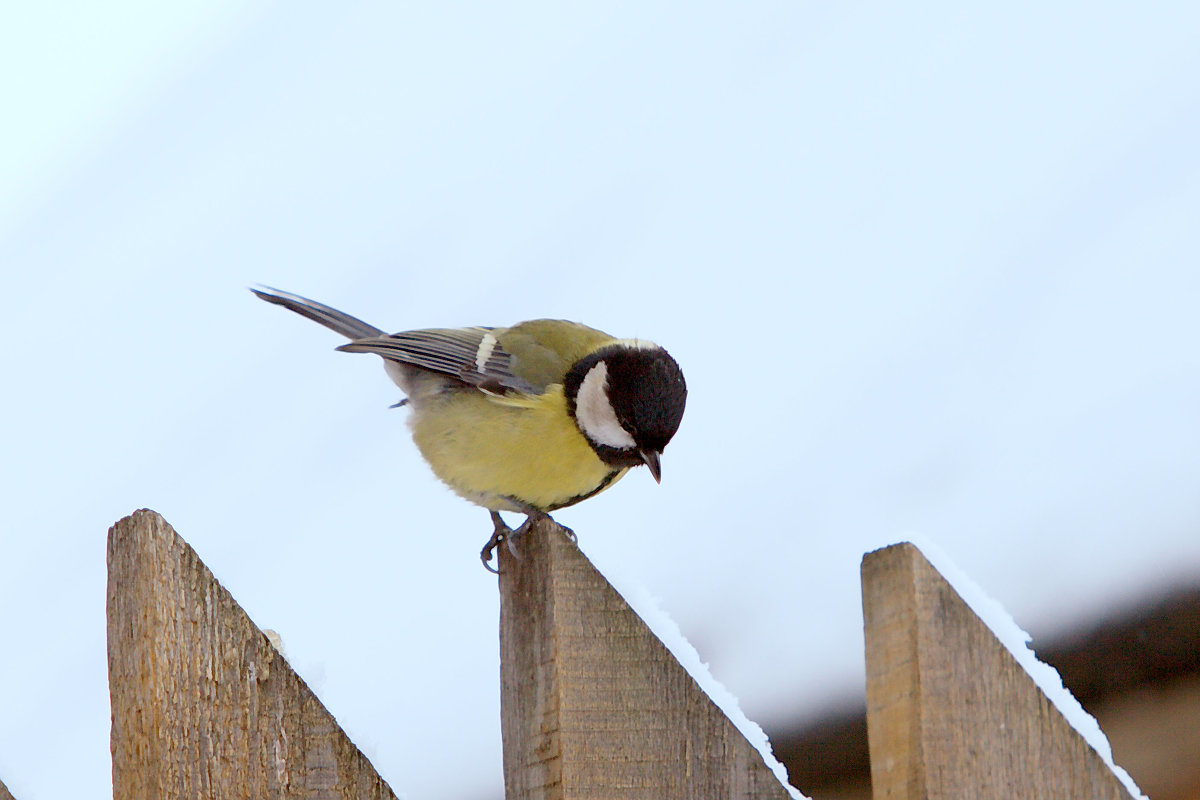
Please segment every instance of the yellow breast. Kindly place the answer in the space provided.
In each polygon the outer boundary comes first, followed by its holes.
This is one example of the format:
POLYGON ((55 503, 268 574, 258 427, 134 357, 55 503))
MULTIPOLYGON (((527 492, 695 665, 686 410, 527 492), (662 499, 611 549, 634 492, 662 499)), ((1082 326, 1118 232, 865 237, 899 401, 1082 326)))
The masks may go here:
POLYGON ((534 396, 492 397, 479 392, 457 392, 444 394, 415 409, 410 421, 414 440, 436 475, 464 498, 490 509, 522 511, 509 498, 544 512, 575 503, 619 480, 627 470, 611 468, 599 459, 569 416, 561 386, 551 386, 545 394, 534 396))

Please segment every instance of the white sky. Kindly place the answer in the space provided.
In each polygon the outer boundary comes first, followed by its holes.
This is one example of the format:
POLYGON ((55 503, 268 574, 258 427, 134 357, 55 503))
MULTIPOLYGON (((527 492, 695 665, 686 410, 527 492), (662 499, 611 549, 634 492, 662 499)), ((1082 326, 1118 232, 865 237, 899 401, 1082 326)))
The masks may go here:
POLYGON ((279 630, 294 664, 395 789, 411 798, 498 796, 501 787, 495 581, 477 563, 488 517, 438 486, 409 442, 397 395, 374 359, 335 353, 336 335, 257 300, 243 287, 260 281, 322 300, 390 330, 559 316, 667 345, 688 374, 690 406, 657 485, 642 470, 600 497, 557 515, 618 587, 644 586, 676 620, 751 718, 767 727, 862 693, 858 563, 864 551, 915 533, 935 542, 1037 638, 1200 572, 1200 17, 1194 4, 819 4, 806 2, 509 4, 113 3, 100 12, 83 3, 29 3, 0 27, 0 255, 5 287, 0 493, 8 521, 0 540, 0 776, 19 799, 110 796, 104 628, 104 537, 109 524, 140 506, 156 508, 180 531, 261 626, 279 630))

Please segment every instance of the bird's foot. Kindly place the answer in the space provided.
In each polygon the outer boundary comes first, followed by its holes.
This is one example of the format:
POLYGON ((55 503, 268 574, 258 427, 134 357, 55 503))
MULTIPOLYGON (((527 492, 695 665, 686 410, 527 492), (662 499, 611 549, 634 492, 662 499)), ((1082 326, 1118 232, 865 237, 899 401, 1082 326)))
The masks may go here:
POLYGON ((480 553, 481 560, 485 568, 495 574, 499 574, 499 567, 492 567, 491 562, 493 553, 498 545, 516 534, 513 532, 496 511, 490 511, 494 526, 494 532, 480 553))
MULTIPOLYGON (((539 522, 544 519, 554 522, 548 514, 538 511, 528 511, 526 520, 516 529, 512 529, 507 525, 496 511, 490 511, 494 526, 493 534, 480 553, 481 560, 486 569, 499 575, 498 562, 496 568, 491 565, 492 557, 495 550, 501 543, 506 543, 509 552, 517 559, 522 558, 516 548, 517 540, 529 531, 539 522)), ((573 530, 555 522, 554 523, 572 544, 577 544, 577 537, 573 530)))

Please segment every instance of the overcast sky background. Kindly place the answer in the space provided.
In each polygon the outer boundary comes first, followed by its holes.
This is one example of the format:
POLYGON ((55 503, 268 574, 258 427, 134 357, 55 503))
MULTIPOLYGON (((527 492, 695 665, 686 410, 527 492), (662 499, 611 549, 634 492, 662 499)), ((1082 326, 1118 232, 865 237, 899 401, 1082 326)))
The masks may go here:
POLYGON ((397 792, 411 798, 496 798, 501 790, 496 584, 476 559, 490 522, 433 480, 409 440, 398 395, 374 358, 334 353, 335 334, 254 298, 245 287, 257 281, 310 296, 390 330, 562 317, 664 344, 682 364, 691 390, 686 418, 663 459, 663 485, 637 470, 611 491, 557 515, 617 587, 643 586, 678 623, 753 719, 771 728, 862 695, 862 652, 858 568, 862 552, 916 534, 933 541, 1037 637, 1065 630, 1200 574, 1200 19, 1195 3, 826 4, 761 0, 744 3, 251 3, 32 3, 8 10, 0 30, 0 263, 4 281, 0 581, 0 777, 20 800, 110 797, 104 610, 106 529, 140 506, 162 512, 261 626, 279 630, 294 665, 397 792))

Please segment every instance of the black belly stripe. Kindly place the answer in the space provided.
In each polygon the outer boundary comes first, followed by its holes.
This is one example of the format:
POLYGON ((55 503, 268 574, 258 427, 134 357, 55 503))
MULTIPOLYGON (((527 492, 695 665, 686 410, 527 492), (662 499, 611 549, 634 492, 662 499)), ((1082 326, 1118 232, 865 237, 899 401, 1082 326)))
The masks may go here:
POLYGON ((546 510, 552 511, 573 505, 589 498, 599 493, 609 486, 623 470, 615 470, 608 473, 596 487, 588 492, 576 496, 554 505, 546 510))

